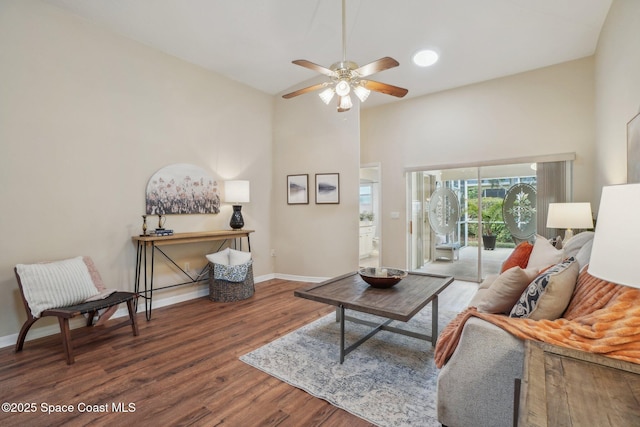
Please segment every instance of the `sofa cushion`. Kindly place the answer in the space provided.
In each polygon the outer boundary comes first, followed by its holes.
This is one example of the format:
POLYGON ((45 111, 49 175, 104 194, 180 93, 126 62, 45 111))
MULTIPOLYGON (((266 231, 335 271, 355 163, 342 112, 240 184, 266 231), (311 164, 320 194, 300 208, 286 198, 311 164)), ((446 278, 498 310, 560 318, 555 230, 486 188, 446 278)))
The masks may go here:
POLYGON ((528 262, 527 267, 535 267, 540 269, 557 264, 563 260, 564 256, 564 250, 560 249, 561 250, 556 249, 544 236, 536 235, 536 239, 531 252, 528 262))
POLYGON ((522 293, 537 275, 539 271, 537 268, 525 269, 516 266, 511 268, 503 273, 493 282, 488 289, 478 291, 481 295, 476 301, 478 311, 488 313, 508 313, 519 299, 522 293))
POLYGON ((517 266, 523 268, 523 269, 527 267, 529 260, 533 247, 534 246, 530 243, 526 241, 517 245, 510 255, 504 262, 502 266, 501 273, 506 271, 513 267, 517 266))
POLYGON ((568 306, 575 287, 579 271, 579 266, 574 257, 572 257, 546 270, 535 278, 527 287, 516 304, 513 307, 510 313, 510 317, 527 318, 535 320, 554 320, 560 317, 568 306))

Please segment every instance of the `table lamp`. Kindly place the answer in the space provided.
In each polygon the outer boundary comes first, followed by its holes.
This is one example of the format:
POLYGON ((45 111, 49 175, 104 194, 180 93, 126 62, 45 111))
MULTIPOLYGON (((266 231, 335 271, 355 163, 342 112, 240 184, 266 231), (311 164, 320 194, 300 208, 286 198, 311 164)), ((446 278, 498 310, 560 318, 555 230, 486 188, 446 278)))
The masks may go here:
POLYGON ((250 182, 246 180, 230 180, 225 182, 225 202, 233 204, 233 211, 230 222, 231 229, 241 229, 244 225, 244 221, 241 212, 241 207, 240 203, 246 203, 250 202, 250 182))
POLYGON ((614 283, 640 289, 640 269, 636 264, 638 260, 638 246, 640 242, 640 228, 637 223, 638 212, 640 212, 640 183, 603 187, 593 244, 588 271, 593 276, 614 283))
POLYGON ((564 240, 565 242, 573 236, 573 228, 582 229, 588 229, 593 228, 593 222, 590 203, 587 202, 583 203, 550 203, 548 211, 546 228, 566 229, 564 240))

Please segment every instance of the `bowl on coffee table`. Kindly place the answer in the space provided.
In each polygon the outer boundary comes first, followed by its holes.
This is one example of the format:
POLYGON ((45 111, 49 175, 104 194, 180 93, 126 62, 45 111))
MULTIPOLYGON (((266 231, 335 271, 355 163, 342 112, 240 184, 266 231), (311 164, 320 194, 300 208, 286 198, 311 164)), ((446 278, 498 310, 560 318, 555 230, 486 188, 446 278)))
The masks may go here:
POLYGON ((367 267, 359 269, 359 273, 363 280, 372 287, 377 288, 390 288, 394 286, 407 276, 407 272, 403 270, 391 268, 384 268, 367 267))

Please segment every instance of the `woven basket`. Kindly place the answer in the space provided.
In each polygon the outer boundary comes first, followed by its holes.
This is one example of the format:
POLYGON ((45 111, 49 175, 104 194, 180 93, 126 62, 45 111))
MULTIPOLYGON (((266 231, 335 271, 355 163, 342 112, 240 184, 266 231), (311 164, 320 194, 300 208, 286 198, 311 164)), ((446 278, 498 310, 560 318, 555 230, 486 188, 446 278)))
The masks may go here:
POLYGON ((249 298, 254 295, 255 290, 252 265, 249 268, 245 280, 241 282, 233 282, 214 279, 213 274, 214 265, 210 262, 210 270, 211 272, 209 280, 209 296, 210 300, 218 302, 231 302, 243 300, 249 298))

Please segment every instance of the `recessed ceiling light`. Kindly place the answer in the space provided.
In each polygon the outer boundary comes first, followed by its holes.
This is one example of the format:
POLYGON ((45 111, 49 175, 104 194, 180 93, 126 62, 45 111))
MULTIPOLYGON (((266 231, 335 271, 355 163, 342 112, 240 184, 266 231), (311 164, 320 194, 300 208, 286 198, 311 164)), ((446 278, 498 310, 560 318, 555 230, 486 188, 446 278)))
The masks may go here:
POLYGON ((422 67, 426 67, 430 66, 434 64, 438 61, 439 56, 435 51, 426 49, 428 50, 421 50, 414 54, 413 58, 413 62, 417 65, 422 67))

